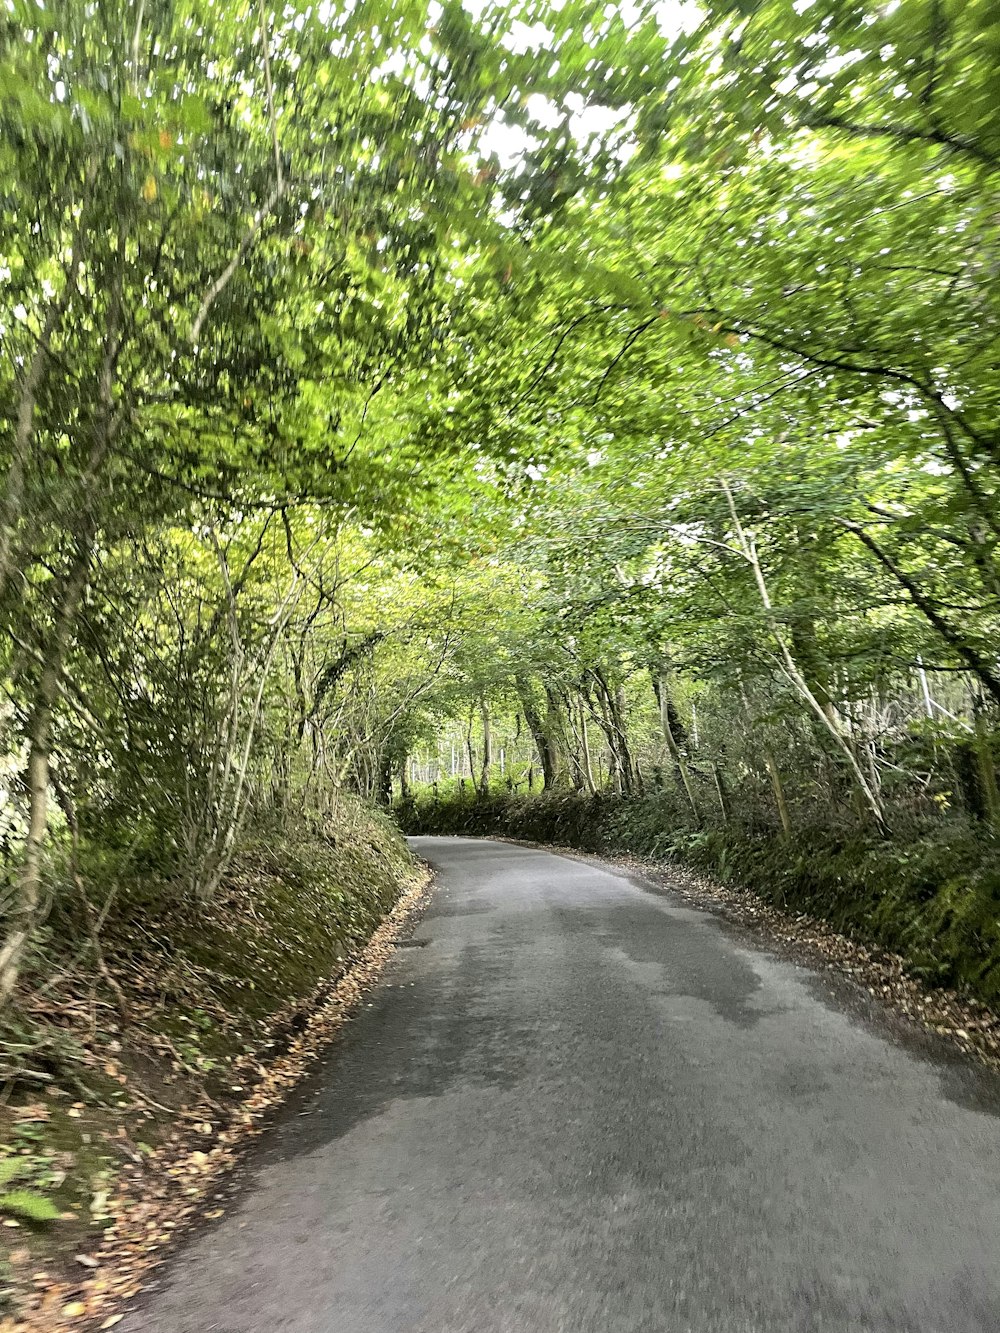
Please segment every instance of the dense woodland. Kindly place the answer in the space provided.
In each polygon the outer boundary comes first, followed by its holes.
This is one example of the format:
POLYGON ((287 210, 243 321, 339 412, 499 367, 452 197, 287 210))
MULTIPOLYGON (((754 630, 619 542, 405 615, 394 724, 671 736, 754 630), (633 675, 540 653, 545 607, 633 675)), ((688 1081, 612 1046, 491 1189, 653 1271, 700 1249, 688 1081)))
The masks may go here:
POLYGON ((986 6, 904 3, 882 7, 838 4, 720 6, 673 44, 621 129, 615 166, 562 165, 542 219, 520 221, 521 248, 484 315, 446 412, 477 457, 465 528, 483 533, 469 563, 482 588, 482 619, 416 712, 422 720, 399 772, 402 817, 410 829, 509 833, 692 860, 902 951, 925 977, 1000 994, 997 745, 997 460, 997 125, 990 108, 997 95, 1000 28, 986 6))
MULTIPOLYGON (((997 739, 1000 704, 1000 244, 1000 18, 990 0, 709 0, 699 5, 381 3, 10 2, 0 20, 0 453, 0 614, 3 618, 0 1001, 23 1025, 57 961, 115 1006, 129 949, 104 940, 123 904, 211 921, 248 849, 349 840, 363 801, 398 805, 409 827, 496 827, 531 792, 572 813, 578 840, 610 818, 640 824, 642 851, 689 856, 847 921, 911 952, 928 976, 1000 992, 997 739)), ((24 1030, 9 1076, 32 1077, 24 1030)))

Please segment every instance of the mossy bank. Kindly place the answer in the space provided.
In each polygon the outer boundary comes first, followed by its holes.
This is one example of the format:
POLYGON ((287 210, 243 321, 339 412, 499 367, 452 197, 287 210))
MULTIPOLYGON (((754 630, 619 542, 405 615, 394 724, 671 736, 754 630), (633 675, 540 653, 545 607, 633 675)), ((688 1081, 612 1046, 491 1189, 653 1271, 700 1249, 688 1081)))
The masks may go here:
POLYGON ((0 1110, 0 1218, 5 1245, 2 1311, 18 1308, 26 1274, 58 1275, 89 1258, 107 1225, 118 1173, 197 1121, 209 1145, 213 1129, 248 1092, 258 1071, 284 1047, 420 872, 392 820, 359 801, 344 796, 334 820, 325 825, 255 833, 246 839, 216 899, 202 908, 182 888, 146 875, 121 880, 96 941, 71 897, 58 896, 16 1002, 5 1012, 1 1032, 5 1094, 0 1110))

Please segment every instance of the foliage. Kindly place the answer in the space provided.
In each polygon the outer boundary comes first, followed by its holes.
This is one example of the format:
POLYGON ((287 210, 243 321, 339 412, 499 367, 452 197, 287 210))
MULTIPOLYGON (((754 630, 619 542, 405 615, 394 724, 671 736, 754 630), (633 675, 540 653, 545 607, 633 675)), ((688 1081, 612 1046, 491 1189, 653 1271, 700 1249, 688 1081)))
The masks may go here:
POLYGON ((58 1220, 60 1209, 45 1195, 34 1189, 16 1186, 17 1181, 31 1166, 30 1160, 15 1156, 0 1157, 0 1212, 16 1218, 23 1218, 31 1222, 42 1223, 58 1220))

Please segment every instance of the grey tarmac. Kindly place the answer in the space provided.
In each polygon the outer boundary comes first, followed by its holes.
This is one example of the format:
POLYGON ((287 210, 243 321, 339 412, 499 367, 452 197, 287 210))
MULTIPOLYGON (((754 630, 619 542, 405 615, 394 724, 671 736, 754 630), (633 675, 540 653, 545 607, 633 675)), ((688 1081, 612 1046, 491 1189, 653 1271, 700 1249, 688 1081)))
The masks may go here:
POLYGON ((430 908, 354 1021, 258 1148, 225 1217, 191 1238, 119 1328, 119 1333, 998 1333, 1000 1322, 1000 1084, 993 1077, 938 1059, 899 1037, 892 1023, 862 1019, 831 994, 822 975, 752 945, 712 916, 612 866, 503 843, 456 838, 419 838, 413 846, 439 873, 430 908))

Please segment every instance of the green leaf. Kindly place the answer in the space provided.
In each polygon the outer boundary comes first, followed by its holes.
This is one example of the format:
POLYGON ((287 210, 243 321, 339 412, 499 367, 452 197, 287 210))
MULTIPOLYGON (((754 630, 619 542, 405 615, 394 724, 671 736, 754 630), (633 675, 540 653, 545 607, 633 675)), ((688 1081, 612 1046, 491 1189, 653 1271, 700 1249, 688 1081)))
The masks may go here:
POLYGON ((11 1155, 0 1158, 0 1187, 7 1185, 23 1171, 25 1163, 22 1159, 16 1156, 11 1155))
POLYGON ((210 132, 213 126, 212 117, 203 99, 195 94, 185 94, 179 103, 177 116, 179 123, 192 133, 199 134, 210 132))
POLYGON ((50 1222, 60 1219, 60 1209, 48 1198, 33 1191, 23 1189, 8 1192, 0 1196, 0 1210, 35 1222, 50 1222))

